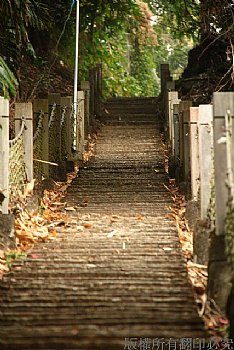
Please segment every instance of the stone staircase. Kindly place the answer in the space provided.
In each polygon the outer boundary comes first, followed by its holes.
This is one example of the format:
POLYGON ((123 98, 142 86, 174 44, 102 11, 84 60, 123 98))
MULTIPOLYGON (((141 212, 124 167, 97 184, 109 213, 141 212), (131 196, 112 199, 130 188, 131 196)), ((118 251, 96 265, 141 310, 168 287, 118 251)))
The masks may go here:
POLYGON ((168 349, 172 340, 177 340, 177 349, 183 338, 205 339, 207 335, 202 321, 197 314, 193 292, 187 276, 186 263, 182 255, 177 232, 174 222, 167 218, 168 208, 172 201, 166 187, 167 177, 164 171, 164 159, 160 133, 160 124, 153 112, 156 105, 152 102, 145 110, 145 99, 131 99, 131 106, 125 101, 120 99, 108 101, 108 112, 103 120, 105 122, 98 135, 95 157, 81 169, 68 191, 65 205, 74 207, 76 211, 71 211, 69 228, 61 228, 56 241, 36 245, 25 261, 18 262, 15 267, 0 283, 0 349, 24 350, 29 349, 64 349, 88 350, 159 349, 160 341, 168 349))

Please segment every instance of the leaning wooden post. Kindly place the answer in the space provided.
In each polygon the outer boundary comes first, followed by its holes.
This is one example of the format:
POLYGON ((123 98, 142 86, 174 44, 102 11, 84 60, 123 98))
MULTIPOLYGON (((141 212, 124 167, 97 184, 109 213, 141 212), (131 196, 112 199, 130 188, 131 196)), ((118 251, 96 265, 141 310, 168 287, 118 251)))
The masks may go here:
POLYGON ((200 105, 199 108, 198 131, 199 147, 199 157, 200 179, 200 191, 201 219, 203 220, 207 218, 207 212, 209 207, 211 195, 211 185, 213 174, 213 121, 213 105, 200 105))
POLYGON ((199 178, 200 174, 199 167, 199 154, 198 133, 198 123, 199 111, 199 107, 190 107, 190 156, 191 178, 191 195, 193 200, 197 200, 198 198, 199 184, 199 178))
POLYGON ((25 120, 26 128, 25 127, 24 136, 24 157, 26 174, 27 180, 28 182, 32 181, 33 177, 33 111, 32 104, 33 103, 30 102, 26 103, 16 103, 15 106, 15 128, 16 134, 18 134, 21 128, 22 116, 25 120))
POLYGON ((3 214, 8 214, 9 196, 9 101, 0 96, 0 191, 4 197, 3 201, 0 201, 0 208, 3 214))
MULTIPOLYGON (((38 120, 38 116, 41 112, 43 113, 42 126, 42 153, 43 161, 49 161, 49 128, 48 126, 49 122, 49 118, 48 111, 49 113, 48 106, 48 100, 46 99, 35 99, 33 102, 34 119, 38 120)), ((42 163, 42 166, 44 177, 48 178, 49 176, 49 165, 46 163, 42 163)))
POLYGON ((78 160, 83 160, 84 144, 85 137, 84 136, 84 91, 78 91, 78 99, 77 103, 78 107, 77 124, 77 144, 78 160))
MULTIPOLYGON (((227 179, 228 169, 226 128, 225 119, 228 113, 233 121, 234 113, 234 92, 219 92, 213 94, 214 106, 214 162, 215 184, 215 209, 216 214, 215 221, 216 225, 215 234, 212 235, 210 251, 209 264, 208 294, 210 298, 214 299, 217 304, 224 313, 227 309, 227 301, 230 297, 230 302, 234 303, 234 295, 231 296, 232 279, 233 277, 231 268, 227 261, 225 238, 225 221, 227 214, 227 206, 228 196, 227 179)), ((232 170, 233 172, 234 156, 234 151, 232 147, 232 170)), ((232 125, 232 143, 234 139, 234 131, 232 125)), ((234 330, 232 329, 230 334, 234 335, 234 330)), ((233 309, 232 311, 232 319, 234 318, 233 309)))
POLYGON ((90 130, 90 82, 88 81, 82 81, 81 84, 81 90, 85 91, 84 92, 85 104, 84 106, 85 110, 85 137, 86 139, 88 135, 90 130))

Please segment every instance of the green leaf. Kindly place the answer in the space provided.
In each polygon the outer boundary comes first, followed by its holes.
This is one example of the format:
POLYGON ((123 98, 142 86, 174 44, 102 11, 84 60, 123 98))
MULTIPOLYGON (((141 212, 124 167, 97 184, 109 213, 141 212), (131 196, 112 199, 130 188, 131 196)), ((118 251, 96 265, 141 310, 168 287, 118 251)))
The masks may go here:
POLYGON ((15 96, 16 92, 16 88, 18 84, 17 80, 12 72, 9 68, 4 59, 0 55, 0 89, 1 89, 3 93, 5 98, 9 98, 11 94, 11 96, 15 96))

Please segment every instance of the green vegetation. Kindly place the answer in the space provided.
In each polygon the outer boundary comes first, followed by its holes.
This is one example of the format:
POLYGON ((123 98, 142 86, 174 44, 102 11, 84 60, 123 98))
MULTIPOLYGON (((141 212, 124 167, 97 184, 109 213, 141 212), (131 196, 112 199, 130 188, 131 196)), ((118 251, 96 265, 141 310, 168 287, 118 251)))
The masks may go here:
MULTIPOLYGON (((98 63, 102 63, 104 68, 104 96, 127 95, 156 95, 159 91, 159 65, 163 62, 169 62, 173 73, 177 75, 181 73, 186 65, 187 53, 195 43, 215 40, 220 38, 227 43, 227 50, 232 56, 233 18, 234 6, 231 0, 202 1, 196 0, 183 1, 175 0, 171 1, 161 0, 114 0, 110 2, 102 0, 80 0, 80 53, 79 79, 88 79, 88 70, 98 63)), ((52 66, 58 65, 61 59, 65 65, 72 68, 74 64, 75 38, 75 9, 70 0, 13 0, 3 2, 0 11, 0 90, 6 95, 15 95, 17 86, 15 76, 19 78, 18 71, 27 56, 31 60, 32 65, 41 67, 41 61, 48 68, 43 72, 44 76, 42 80, 49 81, 49 76, 52 66)))
MULTIPOLYGON (((86 13, 87 9, 81 2, 81 23, 80 46, 80 65, 79 72, 80 80, 87 79, 89 69, 99 63, 103 63, 104 79, 104 96, 113 96, 120 95, 124 96, 135 95, 157 95, 160 89, 159 78, 159 67, 162 62, 170 62, 173 73, 181 73, 187 62, 187 53, 190 47, 184 35, 184 40, 175 40, 170 29, 165 28, 164 13, 161 14, 162 18, 153 26, 153 13, 149 8, 147 3, 142 1, 128 2, 127 8, 122 5, 118 2, 119 9, 115 11, 107 5, 103 8, 104 12, 98 11, 88 15, 88 19, 83 24, 82 13, 86 13), (127 12, 123 15, 123 11, 127 12)), ((65 39, 67 44, 63 54, 64 61, 73 64, 74 50, 74 26, 69 38, 65 39)))
POLYGON ((11 251, 6 251, 5 253, 5 257, 7 266, 9 269, 12 268, 13 263, 17 260, 21 259, 25 259, 26 258, 26 254, 18 251, 13 250, 11 251))
POLYGON ((10 95, 14 96, 16 93, 16 87, 18 84, 18 83, 14 75, 7 65, 4 59, 0 56, 0 91, 2 91, 3 95, 5 98, 9 98, 10 95))

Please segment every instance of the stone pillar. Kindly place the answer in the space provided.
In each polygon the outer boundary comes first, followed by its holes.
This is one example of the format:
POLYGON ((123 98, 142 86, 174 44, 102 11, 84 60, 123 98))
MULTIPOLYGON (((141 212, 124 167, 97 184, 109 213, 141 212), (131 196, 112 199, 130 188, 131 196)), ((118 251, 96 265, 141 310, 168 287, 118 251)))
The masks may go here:
POLYGON ((28 182, 31 182, 33 179, 33 114, 32 103, 30 102, 28 103, 16 103, 15 106, 15 127, 16 135, 18 134, 21 128, 22 116, 25 120, 26 128, 25 127, 24 136, 24 149, 25 153, 24 155, 25 167, 27 179, 28 182))
MULTIPOLYGON (((228 315, 230 320, 234 320, 234 309, 233 272, 227 260, 225 245, 225 222, 227 211, 228 190, 226 185, 228 177, 228 168, 227 145, 226 128, 225 119, 228 113, 233 120, 234 114, 234 92, 218 92, 214 94, 214 161, 215 183, 215 196, 216 218, 216 230, 212 237, 211 241, 209 265, 208 296, 214 300, 223 312, 229 311, 228 315)), ((231 157, 232 163, 232 170, 233 172, 234 158, 234 151, 232 147, 232 153, 231 157)), ((230 334, 234 335, 234 325, 232 321, 230 334)), ((234 137, 233 122, 232 124, 232 142, 234 137)))
POLYGON ((171 147, 173 153, 172 139, 173 141, 174 136, 174 132, 173 115, 173 104, 177 104, 178 102, 178 92, 176 91, 169 91, 168 94, 168 116, 169 134, 169 138, 171 142, 171 147))
POLYGON ((84 131, 84 91, 78 91, 78 101, 77 106, 78 104, 77 112, 78 110, 77 121, 77 146, 78 156, 78 160, 83 160, 84 146, 85 142, 84 131))
POLYGON ((200 179, 200 192, 201 214, 201 219, 203 220, 207 218, 207 211, 209 207, 211 196, 211 186, 213 175, 213 171, 214 167, 213 162, 213 105, 200 105, 199 108, 198 133, 199 145, 199 157, 200 179))
POLYGON ((90 131, 90 85, 89 81, 82 81, 81 84, 81 90, 85 91, 84 92, 85 103, 84 107, 85 109, 85 118, 84 122, 85 128, 85 137, 86 139, 90 131))
MULTIPOLYGON (((42 149, 43 161, 49 161, 49 130, 48 125, 49 121, 49 117, 48 112, 49 114, 48 105, 48 100, 46 99, 34 99, 33 104, 34 120, 38 120, 37 116, 42 112, 44 114, 42 122, 42 149)), ((47 178, 49 177, 49 166, 47 163, 43 163, 42 165, 44 177, 47 178)))
POLYGON ((193 200, 198 200, 199 180, 200 175, 199 166, 199 153, 198 132, 198 125, 199 107, 190 107, 190 155, 191 177, 191 195, 193 200))
POLYGON ((190 107, 192 106, 192 102, 190 101, 181 101, 179 105, 179 111, 180 133, 180 163, 182 171, 182 174, 183 180, 187 182, 189 179, 189 173, 190 163, 189 159, 190 155, 189 132, 189 119, 190 107))

